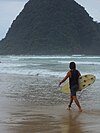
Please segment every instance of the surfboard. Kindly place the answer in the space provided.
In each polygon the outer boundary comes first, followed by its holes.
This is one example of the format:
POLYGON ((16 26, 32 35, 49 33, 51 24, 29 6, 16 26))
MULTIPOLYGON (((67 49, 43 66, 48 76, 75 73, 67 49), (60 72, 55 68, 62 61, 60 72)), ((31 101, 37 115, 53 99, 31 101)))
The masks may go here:
MULTIPOLYGON (((95 76, 91 74, 86 74, 88 75, 83 75, 79 77, 78 81, 79 83, 79 87, 77 91, 80 91, 86 88, 91 85, 95 82, 96 78, 95 76)), ((69 80, 67 80, 67 82, 62 86, 61 87, 60 91, 64 93, 70 93, 69 80)))

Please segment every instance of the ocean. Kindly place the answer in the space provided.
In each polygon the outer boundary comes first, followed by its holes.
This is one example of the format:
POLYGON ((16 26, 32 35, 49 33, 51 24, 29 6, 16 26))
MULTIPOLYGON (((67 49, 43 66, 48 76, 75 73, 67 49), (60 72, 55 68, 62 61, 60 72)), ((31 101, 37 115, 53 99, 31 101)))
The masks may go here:
POLYGON ((40 56, 36 56, 32 55, 34 56, 0 56, 0 73, 11 74, 15 74, 32 75, 37 75, 44 76, 48 77, 52 75, 53 76, 61 77, 65 76, 67 72, 69 69, 69 62, 73 61, 76 62, 77 66, 77 69, 79 69, 82 75, 85 74, 94 74, 98 80, 99 78, 100 80, 100 56, 89 56, 81 55, 63 56, 43 56, 45 55, 40 56))

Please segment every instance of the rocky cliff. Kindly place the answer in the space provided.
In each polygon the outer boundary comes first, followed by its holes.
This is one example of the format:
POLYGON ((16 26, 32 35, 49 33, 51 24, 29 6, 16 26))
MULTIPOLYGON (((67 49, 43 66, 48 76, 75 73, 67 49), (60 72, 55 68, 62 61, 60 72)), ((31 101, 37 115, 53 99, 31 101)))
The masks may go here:
POLYGON ((93 21, 93 20, 85 10, 85 9, 73 0, 30 0, 25 6, 21 13, 17 16, 16 20, 14 20, 11 26, 11 27, 7 33, 5 38, 0 42, 0 54, 34 54, 38 55, 45 54, 43 55, 50 54, 55 54, 59 55, 70 54, 99 54, 100 52, 100 47, 99 49, 100 41, 100 24, 97 23, 93 21))

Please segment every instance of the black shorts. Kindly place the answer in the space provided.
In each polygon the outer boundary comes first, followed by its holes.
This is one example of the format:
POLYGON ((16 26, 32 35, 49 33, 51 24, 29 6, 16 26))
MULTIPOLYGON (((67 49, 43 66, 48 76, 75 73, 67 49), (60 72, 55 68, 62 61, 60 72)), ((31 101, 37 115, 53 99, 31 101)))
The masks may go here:
POLYGON ((78 85, 75 85, 70 87, 71 92, 71 96, 76 96, 76 93, 78 89, 78 85))

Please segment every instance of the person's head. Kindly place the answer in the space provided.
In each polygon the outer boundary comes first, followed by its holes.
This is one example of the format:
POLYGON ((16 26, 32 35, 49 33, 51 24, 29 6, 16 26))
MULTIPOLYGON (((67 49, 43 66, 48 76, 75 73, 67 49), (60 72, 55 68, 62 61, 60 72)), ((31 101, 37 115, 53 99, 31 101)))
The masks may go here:
POLYGON ((76 65, 75 62, 70 62, 69 67, 71 69, 76 69, 76 65))

